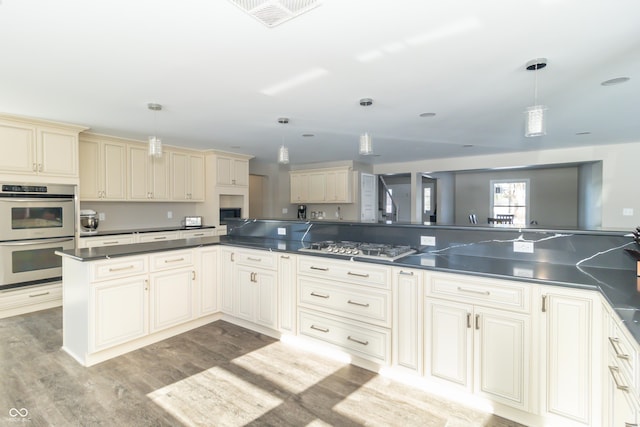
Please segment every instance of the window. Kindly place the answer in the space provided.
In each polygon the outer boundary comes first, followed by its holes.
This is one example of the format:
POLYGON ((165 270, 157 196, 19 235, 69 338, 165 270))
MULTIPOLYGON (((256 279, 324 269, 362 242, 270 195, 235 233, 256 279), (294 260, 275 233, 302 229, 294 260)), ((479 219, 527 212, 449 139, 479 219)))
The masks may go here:
POLYGON ((431 192, 432 188, 430 187, 425 187, 423 190, 423 207, 424 213, 430 212, 432 204, 431 203, 431 192))
POLYGON ((529 212, 529 179, 522 180, 491 180, 491 216, 495 217, 500 214, 510 214, 514 215, 514 224, 519 225, 526 225, 529 212))

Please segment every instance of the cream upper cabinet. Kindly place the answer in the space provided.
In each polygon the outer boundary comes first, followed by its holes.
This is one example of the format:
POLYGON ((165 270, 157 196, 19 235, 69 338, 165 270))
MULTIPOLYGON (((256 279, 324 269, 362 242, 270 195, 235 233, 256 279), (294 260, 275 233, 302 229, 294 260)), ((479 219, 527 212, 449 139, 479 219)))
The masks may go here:
POLYGON ((290 199, 291 203, 352 203, 352 188, 353 184, 351 167, 338 168, 290 171, 290 199))
POLYGON ((248 186, 249 172, 248 160, 247 159, 221 155, 217 155, 216 162, 216 185, 233 186, 248 186))
POLYGON ((71 126, 65 127, 64 125, 56 126, 38 122, 31 123, 26 120, 13 120, 0 118, 0 148, 3 154, 0 159, 0 173, 9 174, 29 175, 74 178, 78 178, 78 135, 82 128, 71 126))
POLYGON ((126 143, 106 138, 102 139, 98 136, 83 135, 79 145, 80 159, 80 188, 79 192, 81 200, 108 200, 113 201, 126 200, 126 170, 127 148, 126 143))
POLYGON ((146 200, 161 201, 170 199, 169 190, 169 156, 165 155, 160 158, 149 156, 147 147, 144 145, 138 145, 128 144, 128 161, 127 165, 128 189, 127 195, 129 200, 146 200))
POLYGON ((205 197, 205 176, 204 155, 183 152, 170 151, 171 163, 171 199, 174 201, 203 201, 205 197))

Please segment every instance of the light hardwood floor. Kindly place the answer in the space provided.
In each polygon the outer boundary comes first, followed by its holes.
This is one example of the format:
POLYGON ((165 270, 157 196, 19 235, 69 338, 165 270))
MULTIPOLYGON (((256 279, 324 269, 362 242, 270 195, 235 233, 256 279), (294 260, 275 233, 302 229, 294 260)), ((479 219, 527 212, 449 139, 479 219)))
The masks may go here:
POLYGON ((505 427, 519 424, 458 405, 360 368, 315 355, 230 323, 219 321, 88 368, 83 367, 61 350, 62 309, 58 308, 0 320, 0 426, 181 426, 328 426, 494 426, 505 427))

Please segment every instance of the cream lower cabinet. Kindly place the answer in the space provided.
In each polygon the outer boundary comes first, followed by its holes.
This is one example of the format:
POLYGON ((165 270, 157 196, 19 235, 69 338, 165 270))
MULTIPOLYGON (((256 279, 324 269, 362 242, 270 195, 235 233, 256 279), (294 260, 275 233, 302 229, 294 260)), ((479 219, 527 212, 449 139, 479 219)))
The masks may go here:
POLYGON ((277 329, 277 300, 278 292, 277 255, 271 252, 242 249, 238 249, 235 253, 235 270, 234 274, 235 282, 234 288, 235 314, 238 318, 272 329, 277 329))
POLYGON ((221 246, 220 249, 220 270, 219 274, 220 302, 220 309, 225 314, 232 315, 236 315, 236 305, 234 299, 235 267, 236 249, 231 247, 221 246))
POLYGON ((424 272, 420 270, 394 268, 392 269, 393 285, 393 301, 394 305, 393 316, 393 366, 419 375, 423 374, 423 282, 424 272))
POLYGON ((541 376, 542 404, 542 413, 548 420, 549 425, 557 425, 568 426, 599 425, 601 418, 602 396, 602 369, 603 363, 601 359, 602 335, 599 295, 593 292, 567 289, 560 287, 541 287, 540 294, 541 370, 545 375, 541 376))
POLYGON ((278 305, 279 309, 278 324, 278 328, 281 332, 295 334, 296 330, 297 280, 297 256, 290 254, 280 254, 278 257, 278 305))
POLYGON ((196 253, 199 263, 198 265, 199 277, 197 277, 197 282, 199 286, 198 298, 196 298, 197 303, 195 304, 197 311, 196 316, 216 313, 220 311, 218 286, 219 280, 219 249, 216 245, 200 248, 196 253))
POLYGON ((425 305, 425 374, 432 379, 456 385, 479 396, 528 412, 530 405, 530 382, 533 374, 530 365, 532 333, 529 290, 526 285, 508 282, 484 280, 461 276, 433 274, 427 282, 425 305))
POLYGON ((102 282, 91 287, 91 305, 89 310, 93 315, 90 320, 91 332, 90 352, 95 352, 145 336, 149 331, 148 315, 149 307, 147 294, 149 282, 147 274, 102 282))

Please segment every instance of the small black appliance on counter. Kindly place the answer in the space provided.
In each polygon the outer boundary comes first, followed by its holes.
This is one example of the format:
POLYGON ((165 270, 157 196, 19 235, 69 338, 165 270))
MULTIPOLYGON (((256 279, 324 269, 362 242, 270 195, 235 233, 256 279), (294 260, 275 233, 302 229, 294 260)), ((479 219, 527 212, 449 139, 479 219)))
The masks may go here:
POLYGON ((306 219, 306 215, 307 207, 306 205, 300 205, 298 206, 297 217, 299 219, 306 219))

